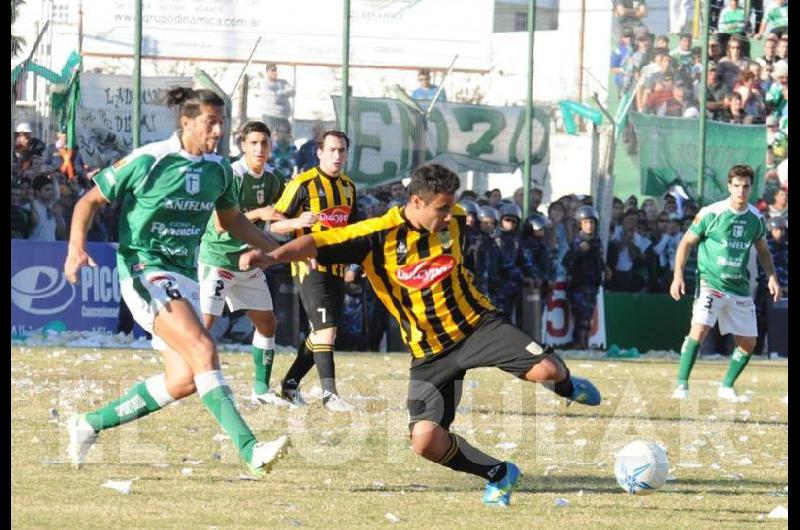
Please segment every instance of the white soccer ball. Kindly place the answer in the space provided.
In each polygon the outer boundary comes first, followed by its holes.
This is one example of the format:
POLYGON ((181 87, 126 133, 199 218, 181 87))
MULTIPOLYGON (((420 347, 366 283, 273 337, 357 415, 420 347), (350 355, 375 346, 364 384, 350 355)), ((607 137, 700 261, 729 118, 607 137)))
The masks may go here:
POLYGON ((667 479, 669 466, 667 456, 664 450, 656 443, 641 440, 637 440, 627 444, 617 453, 614 470, 618 484, 627 492, 631 494, 649 494, 662 487, 667 479))

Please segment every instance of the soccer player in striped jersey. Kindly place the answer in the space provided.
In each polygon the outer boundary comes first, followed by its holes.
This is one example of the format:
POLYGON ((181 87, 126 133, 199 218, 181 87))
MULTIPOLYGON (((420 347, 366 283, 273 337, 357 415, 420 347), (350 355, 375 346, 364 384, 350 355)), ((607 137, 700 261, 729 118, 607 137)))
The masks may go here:
POLYGON ((137 323, 153 335, 153 347, 163 355, 165 371, 136 384, 122 397, 89 413, 72 415, 67 423, 70 439, 68 454, 74 465, 80 466, 101 431, 133 421, 163 408, 173 402, 198 392, 202 403, 228 434, 252 472, 258 476, 265 474, 289 444, 285 435, 271 442, 259 442, 238 411, 231 389, 222 373, 217 347, 200 320, 199 289, 196 273, 195 251, 211 215, 216 214, 220 225, 237 238, 266 251, 277 246, 254 226, 239 209, 228 162, 213 152, 224 128, 224 101, 212 91, 178 87, 169 91, 167 99, 169 107, 178 107, 179 130, 168 139, 141 147, 95 176, 96 185, 77 203, 73 214, 68 252, 64 267, 65 278, 74 284, 78 282, 81 266, 97 266, 86 250, 86 234, 97 211, 104 205, 116 199, 122 199, 117 257, 121 292, 137 323))
MULTIPOLYGON (((329 410, 336 412, 349 412, 353 407, 340 397, 335 382, 334 345, 337 325, 341 317, 344 300, 344 282, 345 264, 320 265, 312 260, 292 263, 292 275, 310 323, 310 334, 298 348, 297 356, 276 391, 277 395, 296 405, 305 404, 298 387, 303 377, 316 365, 323 393, 322 403, 329 410)), ((333 228, 346 226, 358 220, 355 185, 344 172, 350 140, 342 131, 327 131, 320 138, 317 151, 319 165, 297 176, 290 182, 274 207, 274 220, 293 219, 312 213, 316 219, 315 224, 296 229, 295 238, 312 233, 322 233, 333 228)))
POLYGON ((767 276, 767 287, 775 302, 780 299, 781 290, 766 240, 766 227, 765 220, 758 209, 748 203, 754 178, 753 168, 745 165, 734 165, 728 172, 728 187, 730 194, 728 198, 702 208, 680 242, 676 252, 674 274, 669 293, 677 302, 685 292, 684 269, 691 246, 698 245, 697 260, 699 285, 693 307, 689 332, 683 342, 676 387, 671 398, 680 400, 688 398, 688 379, 702 343, 711 328, 718 322, 722 334, 732 333, 736 343, 725 378, 718 390, 718 398, 729 401, 750 401, 747 395, 738 396, 732 386, 748 363, 756 344, 758 335, 755 305, 751 293, 748 266, 751 248, 755 246, 758 259, 767 276))
MULTIPOLYGON (((226 303, 231 311, 246 310, 255 328, 251 351, 254 367, 252 402, 286 405, 286 401, 269 392, 269 383, 274 355, 276 321, 273 311, 271 295, 263 271, 257 268, 247 271, 238 271, 239 255, 250 248, 248 244, 236 238, 220 226, 218 216, 212 213, 203 235, 198 260, 198 275, 200 283, 200 303, 205 327, 210 330, 226 303)), ((232 185, 242 212, 259 229, 264 230, 266 222, 271 220, 274 203, 284 190, 284 183, 266 164, 271 148, 271 130, 262 122, 254 121, 246 123, 242 130, 240 140, 243 157, 231 164, 233 176, 232 185)), ((312 225, 316 217, 308 212, 295 219, 279 221, 270 226, 271 232, 284 233, 312 225)))
POLYGON ((594 406, 601 402, 600 392, 588 381, 571 375, 565 363, 549 348, 544 348, 520 330, 505 322, 486 296, 475 287, 472 275, 463 264, 466 236, 466 214, 460 207, 455 207, 455 193, 459 186, 459 177, 443 166, 431 163, 416 170, 409 185, 409 202, 403 207, 394 207, 382 216, 337 229, 310 233, 266 254, 257 250, 245 253, 240 260, 240 269, 255 265, 265 267, 281 262, 315 259, 322 264, 361 262, 378 297, 400 324, 403 339, 412 356, 407 404, 412 445, 416 453, 427 459, 451 469, 476 475, 488 480, 483 499, 488 506, 508 506, 512 492, 522 474, 515 464, 499 460, 483 452, 449 430, 461 397, 463 380, 467 370, 480 367, 497 367, 523 380, 542 383, 557 394, 573 401, 594 406))

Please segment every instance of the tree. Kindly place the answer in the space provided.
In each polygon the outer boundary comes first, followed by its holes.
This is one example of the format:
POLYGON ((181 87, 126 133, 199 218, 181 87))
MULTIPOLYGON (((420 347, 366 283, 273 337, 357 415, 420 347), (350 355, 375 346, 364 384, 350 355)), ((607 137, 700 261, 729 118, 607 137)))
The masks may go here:
MULTIPOLYGON (((17 57, 22 50, 22 48, 25 44, 25 40, 23 37, 12 34, 11 37, 11 57, 13 58, 17 57)), ((23 4, 25 0, 11 0, 11 23, 12 27, 16 20, 18 7, 23 4)))

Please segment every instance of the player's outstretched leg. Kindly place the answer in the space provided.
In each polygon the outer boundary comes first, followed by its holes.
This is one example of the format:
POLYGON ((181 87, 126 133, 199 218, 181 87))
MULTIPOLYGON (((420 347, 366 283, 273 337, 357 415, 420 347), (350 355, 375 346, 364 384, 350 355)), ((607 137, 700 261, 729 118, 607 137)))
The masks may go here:
POLYGON ((431 421, 424 420, 413 423, 411 436, 413 449, 420 456, 453 470, 479 476, 489 481, 484 492, 483 501, 487 506, 508 507, 513 492, 519 483, 522 474, 518 467, 511 462, 501 461, 468 444, 464 439, 431 421))
POLYGON ((602 400, 599 390, 587 379, 571 375, 566 363, 554 352, 552 346, 546 346, 542 352, 548 356, 533 366, 524 377, 527 381, 541 382, 544 386, 558 395, 567 398, 569 404, 575 402, 590 406, 598 406, 602 400))
POLYGON ((80 467, 84 462, 88 451, 96 441, 100 431, 116 427, 145 416, 162 408, 175 401, 166 388, 164 374, 160 374, 137 383, 121 397, 94 411, 84 414, 75 414, 68 419, 67 426, 70 439, 68 450, 70 460, 76 467, 80 467))

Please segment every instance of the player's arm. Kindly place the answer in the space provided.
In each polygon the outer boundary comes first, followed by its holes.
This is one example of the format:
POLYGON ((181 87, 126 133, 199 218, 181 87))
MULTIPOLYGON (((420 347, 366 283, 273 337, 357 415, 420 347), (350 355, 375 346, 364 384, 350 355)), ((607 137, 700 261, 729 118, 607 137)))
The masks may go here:
POLYGON ((781 288, 776 275, 772 257, 765 239, 761 238, 756 241, 755 245, 758 259, 768 279, 768 288, 775 302, 779 301, 781 294, 781 288))
POLYGON ((299 229, 311 227, 317 220, 317 215, 311 212, 307 212, 303 211, 305 202, 308 196, 308 191, 306 186, 294 180, 288 184, 281 194, 274 206, 269 225, 269 231, 278 234, 286 234, 299 229))
POLYGON ((266 252, 273 250, 279 245, 270 239, 260 230, 239 210, 238 206, 231 206, 233 207, 222 209, 217 209, 216 213, 218 221, 222 229, 230 232, 232 236, 253 246, 266 252))
POLYGON ((687 230, 680 242, 676 251, 674 272, 673 276, 673 280, 670 287, 670 294, 676 301, 680 300, 681 295, 685 294, 684 268, 692 247, 698 244, 700 240, 699 236, 691 230, 687 230))
POLYGON ((273 211, 270 218, 269 231, 276 234, 286 234, 304 228, 308 228, 312 226, 317 222, 318 216, 311 212, 304 212, 298 217, 292 219, 288 219, 280 213, 273 211))
MULTIPOLYGON (((272 218, 273 206, 265 206, 260 208, 254 209, 244 213, 245 217, 251 222, 253 223, 257 221, 268 221, 272 218)), ((213 215, 215 227, 218 233, 222 233, 227 231, 220 223, 216 210, 212 215, 213 215)))
POLYGON ((95 267, 96 263, 86 251, 86 235, 98 210, 105 204, 110 203, 100 191, 100 187, 96 186, 88 191, 76 204, 73 211, 68 251, 64 266, 64 272, 68 281, 73 284, 78 284, 78 274, 82 266, 87 265, 95 267))

